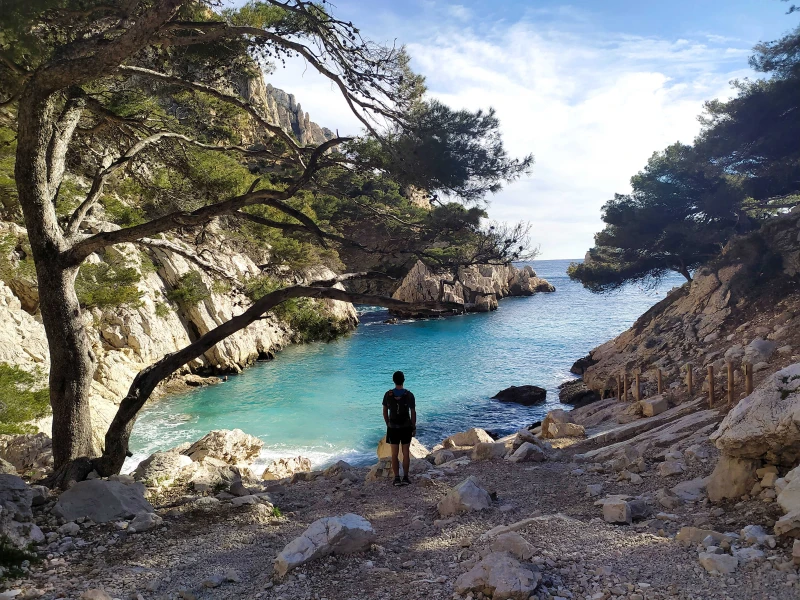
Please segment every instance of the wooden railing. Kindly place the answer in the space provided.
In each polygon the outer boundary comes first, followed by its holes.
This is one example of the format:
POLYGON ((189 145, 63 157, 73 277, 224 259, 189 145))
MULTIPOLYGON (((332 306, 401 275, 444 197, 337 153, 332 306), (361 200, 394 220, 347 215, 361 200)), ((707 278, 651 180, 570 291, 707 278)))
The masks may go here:
MULTIPOLYGON (((628 401, 630 391, 630 384, 634 385, 632 393, 634 401, 642 400, 641 372, 635 372, 631 382, 628 371, 622 371, 617 376, 617 397, 623 401, 628 401)), ((734 404, 735 384, 735 368, 732 361, 726 361, 727 373, 726 400, 729 407, 734 404)), ((714 372, 714 365, 707 365, 708 401, 709 407, 713 407, 716 400, 716 394, 714 372)), ((753 391, 753 365, 743 362, 741 366, 746 396, 750 395, 753 391)), ((685 381, 687 393, 690 397, 694 395, 694 368, 692 363, 687 363, 685 381)), ((664 394, 663 379, 663 373, 661 368, 655 368, 658 395, 664 394)))

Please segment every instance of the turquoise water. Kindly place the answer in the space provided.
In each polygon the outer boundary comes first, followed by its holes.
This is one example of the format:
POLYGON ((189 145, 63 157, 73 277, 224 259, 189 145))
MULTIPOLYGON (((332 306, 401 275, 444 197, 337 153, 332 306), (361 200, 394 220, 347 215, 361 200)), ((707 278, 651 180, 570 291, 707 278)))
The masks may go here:
POLYGON ((239 428, 264 440, 266 446, 259 463, 283 456, 307 455, 317 467, 341 458, 361 465, 372 462, 376 443, 384 433, 381 409, 382 394, 392 386, 391 375, 396 369, 406 372, 406 386, 417 396, 418 438, 429 447, 448 435, 476 425, 502 434, 541 419, 558 402, 557 385, 573 376, 568 372, 573 362, 594 347, 627 329, 636 318, 683 281, 679 275, 650 290, 632 286, 611 294, 595 296, 569 280, 565 272, 570 260, 532 262, 535 271, 556 286, 556 293, 504 299, 496 312, 386 325, 387 312, 362 306, 361 324, 353 334, 328 344, 317 343, 286 348, 272 361, 259 363, 226 383, 155 401, 144 410, 135 426, 131 443, 134 458, 129 459, 128 468, 154 451, 199 438, 210 430, 239 428), (489 397, 510 385, 536 384, 549 390, 547 405, 531 407, 497 403, 489 397))

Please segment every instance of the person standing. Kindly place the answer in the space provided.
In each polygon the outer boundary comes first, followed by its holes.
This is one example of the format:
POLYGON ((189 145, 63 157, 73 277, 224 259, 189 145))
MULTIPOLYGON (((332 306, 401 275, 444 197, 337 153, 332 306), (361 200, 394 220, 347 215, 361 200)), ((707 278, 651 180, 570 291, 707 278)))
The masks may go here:
POLYGON ((386 440, 391 449, 391 462, 394 475, 393 486, 409 485, 410 453, 411 440, 416 434, 416 421, 415 398, 412 392, 404 388, 404 373, 397 370, 393 375, 394 388, 387 391, 383 398, 383 416, 387 426, 386 440), (399 474, 399 456, 400 446, 402 446, 403 460, 403 476, 402 481, 399 474))

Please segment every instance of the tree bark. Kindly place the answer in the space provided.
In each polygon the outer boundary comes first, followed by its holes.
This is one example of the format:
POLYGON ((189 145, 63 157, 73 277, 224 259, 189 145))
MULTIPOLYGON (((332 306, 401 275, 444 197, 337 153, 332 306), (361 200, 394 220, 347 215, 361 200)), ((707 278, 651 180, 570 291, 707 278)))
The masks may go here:
POLYGON ((35 88, 28 88, 20 99, 18 117, 18 142, 15 169, 15 179, 37 273, 41 313, 50 352, 50 400, 53 413, 53 449, 55 468, 58 469, 74 459, 92 454, 89 393, 94 370, 94 361, 74 287, 77 266, 65 268, 62 259, 66 244, 52 201, 63 171, 64 154, 51 151, 60 133, 53 96, 38 93, 35 88))

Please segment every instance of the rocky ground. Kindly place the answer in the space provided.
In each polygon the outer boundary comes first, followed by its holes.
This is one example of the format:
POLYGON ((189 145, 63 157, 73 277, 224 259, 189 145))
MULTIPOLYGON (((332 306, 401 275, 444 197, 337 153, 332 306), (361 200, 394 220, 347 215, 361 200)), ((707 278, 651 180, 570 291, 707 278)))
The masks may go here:
POLYGON ((582 461, 586 442, 555 451, 540 443, 549 458, 543 462, 512 462, 504 459, 468 460, 464 448, 455 448, 442 465, 414 460, 412 471, 427 471, 407 487, 393 488, 379 469, 334 468, 328 472, 252 484, 245 498, 215 488, 199 495, 180 485, 151 491, 150 501, 161 520, 144 525, 124 520, 102 524, 58 518, 51 511, 55 497, 34 509, 35 519, 48 541, 40 547, 41 562, 29 565, 23 578, 7 581, 0 598, 173 599, 257 598, 290 600, 483 598, 479 591, 456 593, 457 580, 496 547, 491 528, 518 523, 527 565, 542 578, 532 598, 648 599, 665 598, 794 599, 800 597, 797 562, 792 563, 791 539, 766 535, 781 513, 775 503, 759 499, 711 505, 700 488, 694 501, 660 494, 659 490, 707 476, 713 469, 717 451, 707 443, 705 453, 694 450, 683 458, 684 470, 676 475, 660 476, 662 460, 643 459, 634 465, 582 461), (355 513, 369 520, 375 537, 365 551, 316 559, 299 566, 280 579, 272 567, 278 553, 317 519, 355 513), (443 517, 436 504, 469 475, 492 496, 486 508, 443 517), (644 500, 631 524, 606 523, 598 498, 620 494, 644 500), (732 574, 711 573, 700 563, 698 550, 722 553, 732 545, 734 553, 747 548, 732 574), (736 539, 745 526, 761 525, 766 530, 759 540, 736 539), (734 535, 713 543, 707 534, 682 527, 694 527, 734 535), (637 484, 618 474, 639 470, 637 484), (149 530, 131 534, 134 526, 149 530))

